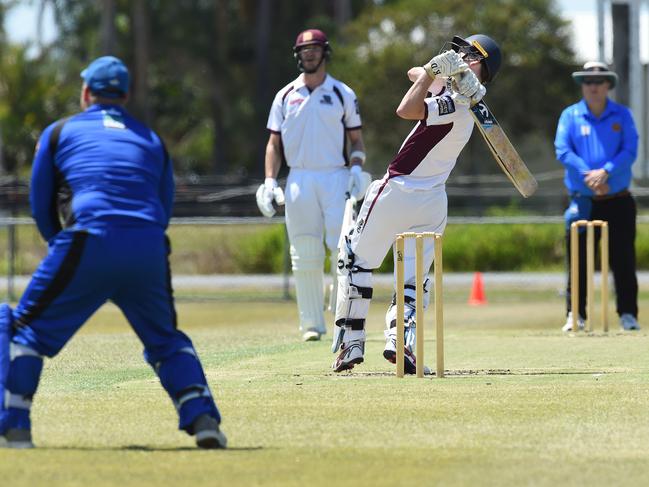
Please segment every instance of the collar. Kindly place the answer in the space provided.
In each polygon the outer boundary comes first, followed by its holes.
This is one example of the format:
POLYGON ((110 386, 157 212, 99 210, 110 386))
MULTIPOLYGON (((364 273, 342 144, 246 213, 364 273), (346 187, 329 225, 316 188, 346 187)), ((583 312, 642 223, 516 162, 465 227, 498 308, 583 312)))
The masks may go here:
POLYGON ((601 120, 619 111, 619 105, 613 101, 608 97, 605 109, 599 117, 595 117, 591 112, 585 100, 583 97, 577 105, 577 109, 580 115, 593 119, 597 119, 601 120))
MULTIPOLYGON (((334 81, 332 77, 328 74, 326 74, 323 83, 315 89, 323 89, 327 91, 333 91, 334 81)), ((304 73, 301 73, 295 81, 293 86, 296 91, 302 88, 306 87, 304 80, 304 73)))
POLYGON ((86 109, 85 112, 95 112, 105 110, 109 110, 118 111, 124 114, 125 110, 123 106, 115 104, 93 104, 86 109))

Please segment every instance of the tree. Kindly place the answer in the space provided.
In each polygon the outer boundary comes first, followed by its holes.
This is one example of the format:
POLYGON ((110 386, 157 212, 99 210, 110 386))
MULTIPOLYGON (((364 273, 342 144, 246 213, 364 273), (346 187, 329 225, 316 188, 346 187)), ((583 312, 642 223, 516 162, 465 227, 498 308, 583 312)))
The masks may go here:
MULTIPOLYGON (((499 42, 504 55, 503 66, 494 83, 488 87, 487 101, 527 160, 533 160, 534 164, 548 164, 547 157, 550 152, 559 114, 566 105, 574 101, 574 91, 570 75, 575 56, 569 47, 568 23, 560 17, 552 0, 470 0, 459 3, 431 2, 424 0, 398 0, 388 4, 367 9, 342 32, 348 43, 337 51, 332 70, 350 83, 359 94, 371 167, 376 172, 383 171, 413 124, 397 119, 393 112, 410 84, 405 74, 409 67, 422 64, 438 53, 444 44, 456 34, 465 36, 480 32, 488 34, 499 42), (545 146, 539 151, 538 138, 545 141, 545 146), (536 142, 532 148, 528 139, 536 142)), ((481 140, 475 140, 469 145, 459 169, 470 168, 470 172, 481 172, 481 168, 473 165, 482 159, 477 155, 487 153, 481 140), (467 158, 467 153, 475 156, 467 158)), ((554 163, 553 154, 549 163, 554 163)))
POLYGON ((59 86, 56 80, 60 77, 54 64, 46 62, 49 53, 45 52, 36 58, 30 58, 27 53, 29 46, 18 46, 4 45, 0 53, 0 116, 0 131, 3 136, 5 170, 10 173, 26 175, 29 169, 35 143, 43 128, 71 110, 71 99, 78 103, 78 83, 73 90, 72 85, 59 86))

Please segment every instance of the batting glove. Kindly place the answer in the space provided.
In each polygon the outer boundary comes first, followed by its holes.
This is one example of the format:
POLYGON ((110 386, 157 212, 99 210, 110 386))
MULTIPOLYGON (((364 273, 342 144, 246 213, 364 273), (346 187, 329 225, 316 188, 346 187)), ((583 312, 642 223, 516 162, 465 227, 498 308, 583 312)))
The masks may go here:
POLYGON ((359 200, 363 198, 372 180, 371 174, 362 170, 361 166, 355 165, 350 167, 350 175, 348 185, 348 193, 357 200, 359 200))
POLYGON ((423 67, 431 78, 434 79, 438 76, 449 77, 468 69, 468 65, 463 61, 459 54, 454 51, 450 50, 433 57, 429 63, 426 63, 423 67))
POLYGON ((451 97, 457 107, 458 105, 462 106, 465 106, 470 107, 471 105, 471 98, 460 94, 458 93, 452 93, 451 97))
MULTIPOLYGON (((475 73, 469 69, 468 69, 463 72, 453 76, 454 80, 453 87, 454 85, 454 91, 463 96, 470 99, 469 105, 474 105, 482 99, 486 93, 486 89, 479 80, 475 73)), ((462 104, 459 98, 458 103, 462 104)))
POLYGON ((264 184, 260 185, 256 193, 256 199, 260 212, 265 216, 270 218, 275 215, 276 211, 273 205, 273 199, 278 205, 282 205, 285 203, 285 199, 283 191, 278 185, 276 179, 272 178, 266 178, 264 184))

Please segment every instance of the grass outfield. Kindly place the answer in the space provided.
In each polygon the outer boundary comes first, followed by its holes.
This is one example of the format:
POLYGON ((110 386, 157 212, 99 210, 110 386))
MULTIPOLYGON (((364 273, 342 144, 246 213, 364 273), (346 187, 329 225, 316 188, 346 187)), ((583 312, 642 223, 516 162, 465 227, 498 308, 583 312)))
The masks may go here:
MULTIPOLYGON (((447 379, 395 379, 393 367, 382 359, 385 292, 372 305, 365 362, 350 373, 332 375, 330 342, 301 343, 296 332, 294 302, 179 303, 180 326, 192 336, 222 413, 230 448, 224 452, 195 450, 192 439, 177 431, 175 411, 141 355, 141 347, 116 308, 106 305, 55 360, 47 362, 33 410, 35 451, 0 450, 0 486, 218 486, 445 485, 645 485, 649 472, 649 321, 638 333, 618 333, 616 318, 609 334, 566 336, 559 331, 563 321, 562 302, 554 291, 488 290, 489 305, 482 307, 466 307, 466 293, 450 290, 445 295, 447 379)), ((426 344, 427 362, 434 367, 434 335, 430 311, 426 344)), ((642 294, 641 309, 647 309, 649 296, 642 294)))

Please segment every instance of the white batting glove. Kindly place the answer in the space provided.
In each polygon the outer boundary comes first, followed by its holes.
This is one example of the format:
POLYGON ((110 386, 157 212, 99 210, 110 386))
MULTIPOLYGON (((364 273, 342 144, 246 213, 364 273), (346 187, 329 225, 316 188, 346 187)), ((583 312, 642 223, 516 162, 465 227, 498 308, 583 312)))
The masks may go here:
POLYGON ((361 166, 355 165, 350 167, 350 175, 348 185, 348 193, 357 200, 359 200, 363 198, 372 180, 371 174, 362 170, 361 166))
MULTIPOLYGON (((467 68, 466 70, 453 76, 454 80, 453 86, 455 91, 459 94, 470 99, 469 105, 474 105, 482 99, 486 93, 486 89, 474 72, 467 68)), ((461 104, 458 98, 458 102, 461 104)))
POLYGON ((465 106, 470 107, 471 105, 471 97, 469 97, 462 95, 458 93, 454 93, 450 96, 456 106, 465 106))
POLYGON ((270 218, 275 215, 276 211, 273 205, 273 199, 278 205, 282 205, 285 203, 285 199, 283 191, 278 185, 276 179, 272 178, 266 178, 264 184, 260 185, 256 193, 256 199, 260 212, 265 216, 270 218))
POLYGON ((448 50, 434 57, 427 63, 423 67, 432 79, 438 76, 449 77, 468 69, 468 65, 463 61, 459 54, 452 50, 448 50))

